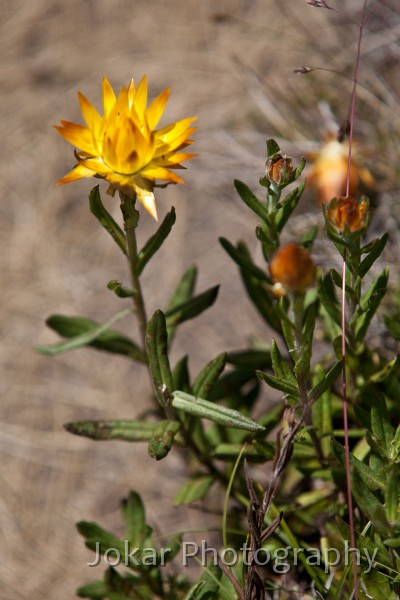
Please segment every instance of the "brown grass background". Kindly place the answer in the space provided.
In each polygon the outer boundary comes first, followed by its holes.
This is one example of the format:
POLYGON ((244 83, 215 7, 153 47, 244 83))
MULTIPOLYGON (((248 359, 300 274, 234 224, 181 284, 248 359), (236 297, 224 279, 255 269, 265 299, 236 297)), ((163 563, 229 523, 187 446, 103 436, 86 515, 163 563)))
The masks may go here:
MULTIPOLYGON (((87 197, 92 182, 84 181, 56 189, 54 184, 73 164, 72 150, 50 127, 60 118, 81 122, 76 95, 78 88, 99 107, 102 74, 106 74, 116 89, 147 72, 152 97, 171 84, 173 91, 163 123, 185 116, 198 115, 196 150, 200 156, 189 164, 185 185, 160 190, 158 204, 161 218, 173 203, 178 213, 177 225, 156 260, 147 267, 143 278, 149 313, 165 305, 183 270, 194 262, 200 267, 198 290, 221 282, 220 300, 208 313, 183 326, 174 346, 173 361, 190 350, 192 375, 220 350, 245 347, 255 335, 263 336, 264 327, 237 281, 236 268, 218 244, 218 236, 246 239, 254 252, 254 219, 235 194, 231 179, 238 177, 257 189, 257 180, 263 173, 266 138, 276 135, 286 151, 297 157, 316 147, 325 132, 317 102, 327 100, 339 121, 347 117, 352 82, 328 71, 317 71, 307 76, 295 76, 292 69, 300 65, 338 70, 351 78, 358 29, 346 19, 359 19, 362 0, 332 0, 330 5, 341 12, 314 9, 301 0, 96 0, 2 0, 0 34, 2 157, 0 162, 1 202, 1 361, 0 448, 2 459, 0 486, 0 598, 10 600, 74 597, 76 586, 102 575, 84 565, 92 557, 74 528, 76 520, 95 520, 120 534, 119 500, 132 488, 140 492, 146 501, 148 521, 159 534, 211 523, 189 509, 171 509, 172 501, 186 471, 175 452, 159 465, 148 458, 146 446, 120 443, 96 443, 68 435, 62 428, 64 422, 89 418, 135 417, 149 405, 148 382, 142 368, 120 358, 84 349, 52 359, 33 352, 33 345, 57 340, 43 323, 49 314, 85 315, 102 322, 125 304, 104 287, 111 278, 127 282, 127 268, 117 248, 88 211, 87 197)), ((376 177, 379 196, 375 211, 375 228, 381 233, 389 227, 393 233, 388 260, 398 261, 397 245, 400 109, 400 20, 398 0, 372 1, 364 38, 357 111, 357 137, 369 152, 368 161, 376 177)), ((293 225, 293 231, 319 219, 311 193, 307 195, 293 225)), ((142 243, 154 231, 155 223, 144 213, 139 231, 142 243)), ((118 218, 118 202, 105 198, 108 207, 118 218)), ((325 262, 324 245, 316 246, 317 260, 325 262)))

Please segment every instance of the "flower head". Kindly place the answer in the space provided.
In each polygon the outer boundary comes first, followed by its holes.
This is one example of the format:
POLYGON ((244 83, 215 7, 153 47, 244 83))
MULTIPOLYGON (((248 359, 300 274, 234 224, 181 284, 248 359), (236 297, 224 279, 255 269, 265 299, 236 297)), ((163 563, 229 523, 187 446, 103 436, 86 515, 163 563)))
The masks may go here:
MULTIPOLYGON (((312 156, 314 160, 308 180, 316 189, 318 194, 318 200, 320 204, 329 203, 332 199, 346 194, 348 170, 348 162, 349 146, 347 141, 340 142, 334 137, 329 137, 316 155, 312 156)), ((350 168, 349 196, 356 195, 361 184, 368 187, 372 187, 375 182, 370 172, 360 164, 357 152, 353 152, 353 156, 350 168)))
POLYGON ((289 183, 288 182, 293 172, 292 162, 291 158, 281 154, 281 152, 276 153, 276 154, 269 158, 266 164, 266 176, 269 181, 278 185, 289 183))
POLYGON ((359 202, 354 198, 341 197, 338 199, 333 199, 328 206, 326 210, 326 217, 335 229, 342 233, 347 229, 351 234, 362 230, 367 225, 368 209, 368 199, 364 196, 359 202))
POLYGON ((289 292, 302 292, 314 283, 316 274, 316 266, 308 251, 301 246, 295 243, 290 243, 278 250, 269 263, 269 270, 274 283, 274 291, 276 295, 281 296, 289 292))
POLYGON ((157 130, 156 127, 164 111, 171 90, 166 88, 147 108, 147 79, 145 75, 136 88, 133 79, 127 88, 123 86, 117 98, 106 77, 103 78, 102 91, 103 109, 104 113, 102 117, 84 95, 78 92, 80 106, 86 126, 60 120, 61 126, 54 126, 62 137, 80 150, 74 153, 78 161, 74 169, 56 183, 61 184, 68 183, 78 179, 96 176, 106 179, 110 185, 109 191, 113 195, 117 188, 128 195, 135 195, 153 217, 158 219, 153 191, 156 179, 172 183, 182 183, 183 179, 170 169, 185 168, 180 164, 196 155, 181 151, 193 142, 189 137, 196 129, 190 126, 196 117, 186 118, 157 130))

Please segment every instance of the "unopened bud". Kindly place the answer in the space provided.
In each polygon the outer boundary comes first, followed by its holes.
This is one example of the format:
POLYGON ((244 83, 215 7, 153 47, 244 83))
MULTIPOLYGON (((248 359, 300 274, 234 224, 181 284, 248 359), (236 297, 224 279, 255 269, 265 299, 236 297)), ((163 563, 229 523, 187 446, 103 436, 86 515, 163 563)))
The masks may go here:
POLYGON ((284 155, 282 156, 280 152, 267 159, 266 168, 266 176, 269 181, 278 185, 286 184, 289 180, 293 172, 293 168, 291 164, 292 160, 291 158, 284 155))
POLYGON ((288 292, 303 292, 314 283, 316 275, 316 266, 308 251, 301 246, 295 243, 290 243, 278 250, 271 260, 269 266, 269 270, 272 278, 275 284, 274 289, 279 297, 288 292))
POLYGON ((369 204, 367 199, 364 195, 360 201, 358 201, 352 197, 341 197, 331 201, 326 211, 327 218, 334 228, 338 231, 342 233, 347 229, 350 233, 354 233, 360 231, 366 226, 367 222, 369 204))

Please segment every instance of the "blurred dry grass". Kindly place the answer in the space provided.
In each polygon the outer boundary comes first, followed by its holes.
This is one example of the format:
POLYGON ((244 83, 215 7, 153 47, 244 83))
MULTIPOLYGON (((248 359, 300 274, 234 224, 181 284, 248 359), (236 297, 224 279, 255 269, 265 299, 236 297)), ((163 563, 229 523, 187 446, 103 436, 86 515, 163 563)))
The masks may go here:
MULTIPOLYGON (((243 347, 264 328, 234 277, 237 270, 218 245, 218 235, 249 240, 253 249, 254 220, 242 207, 230 183, 235 176, 255 186, 263 170, 266 137, 277 135, 287 152, 299 157, 321 139, 324 127, 316 106, 319 100, 327 100, 340 121, 347 116, 351 82, 329 72, 317 71, 304 78, 291 72, 298 65, 336 69, 351 77, 357 29, 334 12, 311 8, 302 0, 201 0, 135 0, 2 1, 0 33, 2 120, 1 284, 2 313, 0 446, 2 454, 0 510, 0 576, 2 600, 72 598, 77 585, 97 576, 84 565, 91 559, 73 525, 79 519, 97 520, 109 528, 119 529, 118 501, 132 488, 141 492, 148 503, 148 521, 163 534, 192 526, 191 510, 171 510, 171 501, 185 474, 175 453, 160 465, 151 461, 144 446, 119 443, 99 444, 70 436, 61 429, 64 422, 89 418, 136 417, 148 404, 147 381, 140 368, 124 360, 85 350, 53 359, 34 354, 31 346, 56 339, 43 325, 48 314, 61 313, 107 319, 121 304, 104 286, 109 279, 127 279, 117 248, 100 228, 86 208, 90 181, 55 189, 53 183, 73 165, 71 150, 49 127, 60 118, 78 120, 77 88, 99 103, 101 77, 105 73, 116 88, 147 73, 152 96, 171 84, 173 91, 166 119, 196 114, 199 118, 196 150, 200 156, 188 166, 186 186, 172 187, 159 195, 161 217, 173 202, 179 220, 158 261, 148 267, 144 283, 149 299, 149 312, 164 305, 184 268, 196 261, 200 269, 199 290, 221 281, 220 302, 190 326, 183 326, 174 351, 174 358, 193 350, 192 372, 222 349, 243 347)), ((399 175, 400 92, 399 61, 400 18, 398 0, 372 2, 363 47, 358 106, 357 134, 367 148, 380 191, 375 227, 396 232, 399 213, 396 186, 399 175)), ((354 19, 358 16, 362 0, 332 0, 331 4, 354 19)), ((306 201, 296 221, 299 228, 317 218, 311 202, 306 201)), ((154 230, 154 223, 143 214, 141 232, 143 241, 154 230)), ((398 261, 397 237, 393 236, 389 259, 398 261)), ((118 216, 118 207, 109 199, 108 205, 118 216)))

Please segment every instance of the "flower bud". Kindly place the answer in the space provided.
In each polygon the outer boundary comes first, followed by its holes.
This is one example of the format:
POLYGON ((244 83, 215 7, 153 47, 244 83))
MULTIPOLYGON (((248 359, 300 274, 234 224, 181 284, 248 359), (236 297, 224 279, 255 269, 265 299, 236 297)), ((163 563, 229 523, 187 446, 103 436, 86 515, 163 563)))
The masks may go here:
POLYGON ((333 227, 342 233, 347 229, 351 234, 362 230, 367 225, 368 209, 368 200, 365 196, 359 201, 352 197, 341 197, 331 201, 326 211, 327 218, 333 227))
POLYGON ((269 158, 266 164, 266 176, 268 180, 272 183, 279 185, 283 185, 287 183, 292 175, 293 169, 291 165, 292 159, 278 152, 269 158))
POLYGON ((356 195, 362 185, 368 188, 372 188, 374 184, 374 179, 368 170, 362 166, 360 154, 357 151, 357 146, 353 144, 353 154, 350 166, 350 172, 348 175, 348 164, 349 146, 347 141, 341 142, 334 138, 328 138, 326 142, 322 145, 318 153, 314 155, 308 155, 314 161, 309 173, 308 181, 317 191, 319 204, 329 203, 332 199, 346 194, 347 186, 347 179, 349 175, 349 195, 352 196, 356 195))
POLYGON ((302 292, 314 283, 316 275, 316 266, 308 251, 301 246, 295 243, 290 243, 279 249, 272 258, 269 265, 269 270, 274 283, 274 291, 277 296, 281 296, 289 292, 302 292))

